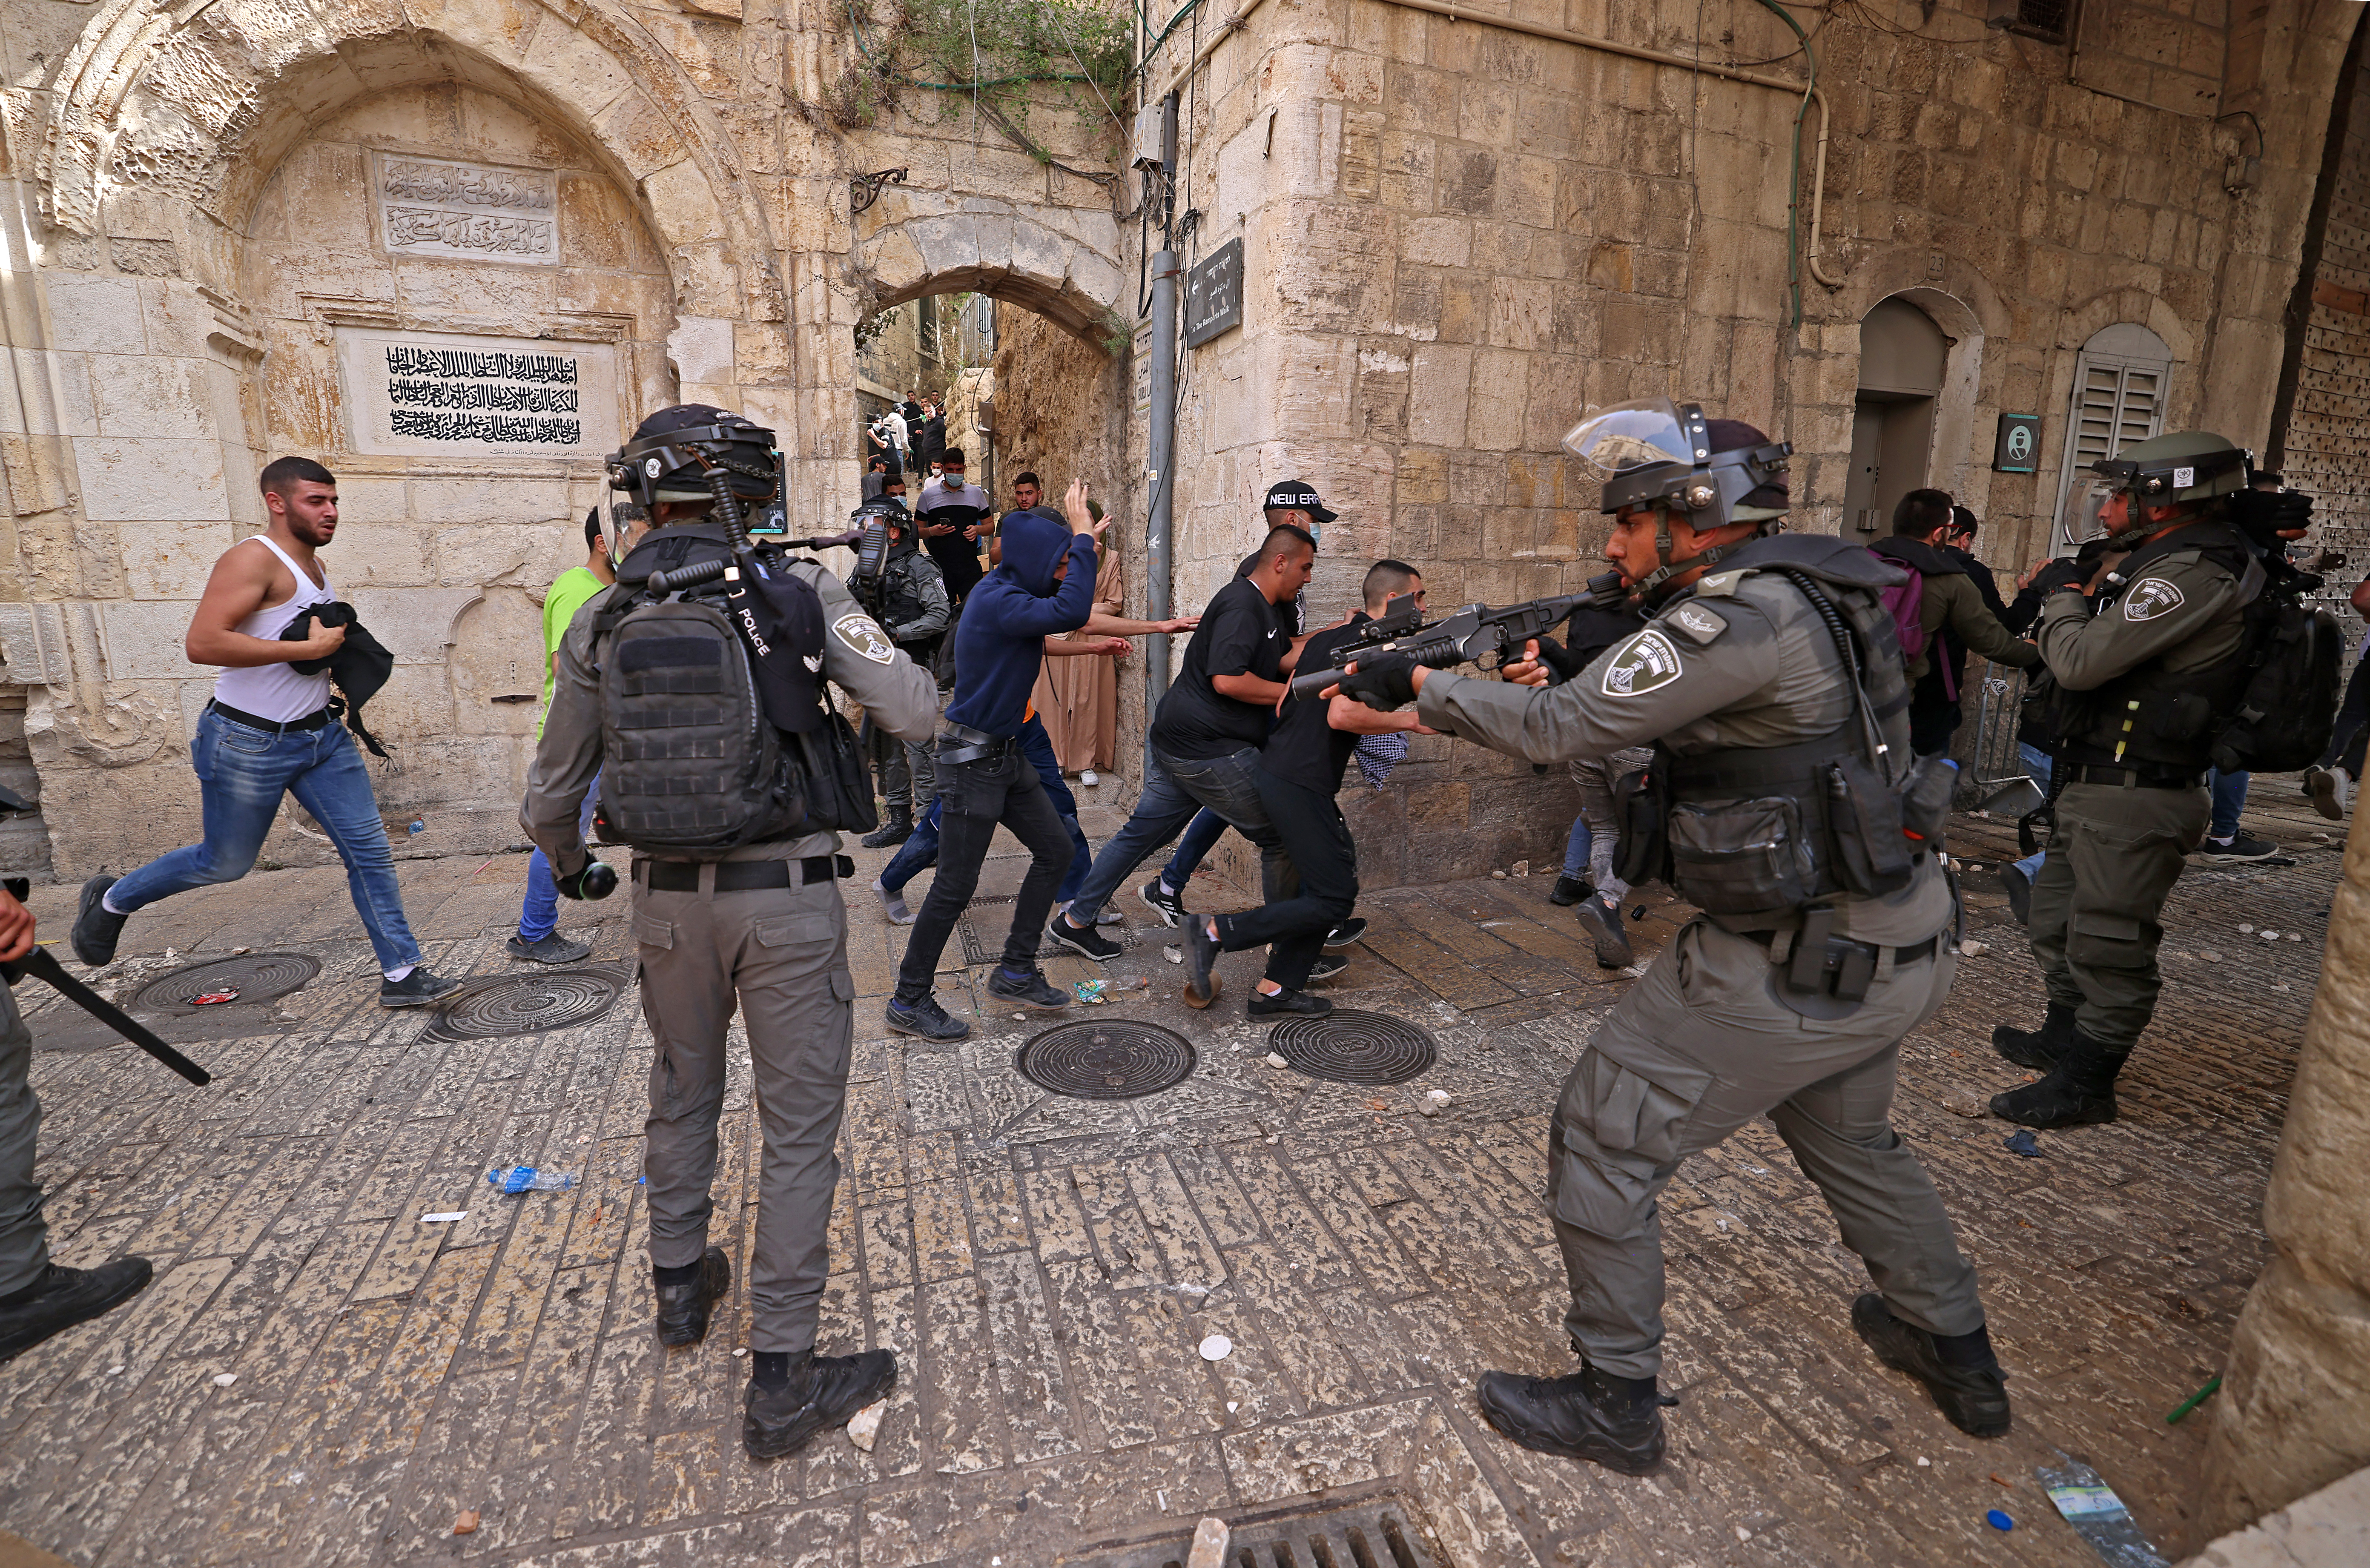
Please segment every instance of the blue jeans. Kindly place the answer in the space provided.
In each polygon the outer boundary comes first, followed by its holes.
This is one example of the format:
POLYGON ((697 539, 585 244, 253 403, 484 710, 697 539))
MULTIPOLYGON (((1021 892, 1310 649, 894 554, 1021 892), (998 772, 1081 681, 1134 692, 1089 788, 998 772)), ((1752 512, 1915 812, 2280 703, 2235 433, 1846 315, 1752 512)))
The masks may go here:
POLYGON ((2245 772, 2223 773, 2216 770, 2208 770, 2205 782, 2212 795, 2211 818, 2207 836, 2218 840, 2226 840, 2236 835, 2248 793, 2251 774, 2245 772))
MULTIPOLYGON (((527 889, 523 902, 518 929, 519 939, 530 944, 540 941, 556 930, 558 893, 551 866, 542 849, 533 851, 528 866, 527 889)), ((579 821, 580 837, 588 839, 599 801, 598 789, 599 774, 597 771, 583 800, 579 821)))
POLYGON ((315 730, 275 734, 232 722, 210 708, 201 715, 190 748, 194 769, 201 782, 204 837, 201 843, 174 851, 117 880, 107 896, 115 909, 129 912, 193 887, 238 880, 251 869, 285 793, 292 794, 326 831, 346 866, 351 898, 383 971, 417 965, 422 957, 404 916, 391 853, 365 767, 350 733, 335 721, 315 730))
MULTIPOLYGON (((1072 841, 1074 853, 1071 864, 1055 894, 1057 904, 1071 901, 1087 875, 1093 852, 1077 821, 1075 797, 1064 778, 1046 730, 1033 715, 1018 733, 1023 754, 1035 768, 1072 841)), ((940 808, 935 797, 915 822, 914 830, 879 877, 882 889, 892 893, 901 892, 912 876, 938 862, 940 838, 940 808)))
POLYGON ((2019 742, 2019 757, 2034 784, 2045 793, 2048 789, 2053 772, 2053 761, 2048 754, 2027 743, 2019 742))
POLYGON ((1160 874, 1160 880, 1173 892, 1181 893, 1197 868, 1226 830, 1227 822, 1215 812, 1204 807, 1193 818, 1183 833, 1170 859, 1160 874))
POLYGON ((1068 918, 1077 926, 1092 925, 1116 889, 1144 860, 1180 832, 1204 806, 1261 849, 1264 890, 1270 902, 1278 897, 1283 863, 1283 843, 1270 822, 1256 784, 1259 751, 1248 747, 1227 756, 1212 759, 1178 759, 1151 750, 1151 764, 1133 815, 1099 854, 1071 903, 1068 918))
POLYGON ((1585 817, 1575 817, 1568 840, 1561 873, 1564 877, 1579 880, 1584 878, 1588 871, 1593 835, 1585 817))

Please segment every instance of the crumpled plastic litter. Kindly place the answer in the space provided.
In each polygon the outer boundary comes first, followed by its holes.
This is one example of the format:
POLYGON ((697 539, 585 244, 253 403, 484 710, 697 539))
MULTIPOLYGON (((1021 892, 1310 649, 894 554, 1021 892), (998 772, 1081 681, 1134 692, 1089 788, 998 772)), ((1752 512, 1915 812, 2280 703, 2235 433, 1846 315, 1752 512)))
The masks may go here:
POLYGON ((2032 1130, 2027 1127, 2010 1136, 2004 1140, 2005 1146, 2012 1152, 2025 1158, 2040 1158, 2044 1157, 2032 1130))
POLYGON ((1101 979, 1075 982, 1071 988, 1078 1002, 1088 1005, 1105 1005, 1108 1001, 1106 994, 1107 982, 1101 979))
POLYGON ((2157 1554, 2143 1536, 2124 1504, 2094 1468, 2064 1456, 2068 1461, 2063 1467, 2037 1467, 2035 1473, 2061 1515, 2111 1568, 2169 1568, 2167 1560, 2157 1554))

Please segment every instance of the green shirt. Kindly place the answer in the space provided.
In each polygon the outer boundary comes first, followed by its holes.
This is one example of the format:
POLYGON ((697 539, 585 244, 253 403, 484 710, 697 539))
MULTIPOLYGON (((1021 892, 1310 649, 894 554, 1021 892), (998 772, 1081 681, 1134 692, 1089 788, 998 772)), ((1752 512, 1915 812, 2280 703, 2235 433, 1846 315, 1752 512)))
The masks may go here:
POLYGON ((547 659, 542 692, 542 709, 538 716, 536 734, 539 739, 553 695, 554 677, 550 655, 555 654, 580 608, 608 586, 588 568, 580 567, 564 571, 550 586, 543 608, 543 639, 547 659))

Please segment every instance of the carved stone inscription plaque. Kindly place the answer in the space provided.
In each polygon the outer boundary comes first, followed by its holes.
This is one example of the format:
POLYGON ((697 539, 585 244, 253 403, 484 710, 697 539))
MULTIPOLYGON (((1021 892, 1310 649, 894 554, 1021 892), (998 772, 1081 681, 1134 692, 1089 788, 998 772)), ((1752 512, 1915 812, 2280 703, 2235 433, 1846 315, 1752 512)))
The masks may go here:
POLYGON ((383 153, 376 159, 381 224, 386 248, 394 256, 431 256, 556 266, 558 257, 557 228, 557 177, 553 171, 485 166, 383 153))
POLYGON ((361 328, 339 328, 336 340, 353 451, 369 454, 488 457, 599 457, 618 445, 615 349, 611 345, 361 328))

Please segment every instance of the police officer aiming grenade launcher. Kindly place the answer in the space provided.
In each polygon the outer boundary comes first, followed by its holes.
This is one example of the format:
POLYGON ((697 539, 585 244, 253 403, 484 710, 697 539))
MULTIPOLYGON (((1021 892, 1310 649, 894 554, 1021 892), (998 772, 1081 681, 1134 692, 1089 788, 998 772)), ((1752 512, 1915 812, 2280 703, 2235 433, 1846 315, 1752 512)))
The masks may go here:
MULTIPOLYGON (((37 945, 22 958, 0 966, 0 979, 12 988, 25 976, 36 977, 194 1085, 203 1086, 211 1082, 210 1073, 69 974, 48 950, 37 945)), ((12 791, 0 786, 0 816, 30 811, 32 804, 12 791)), ((29 893, 29 878, 5 878, 6 890, 21 902, 29 893)))
POLYGON ((1607 572, 1591 579, 1588 592, 1539 599, 1495 610, 1476 602, 1430 624, 1421 623, 1411 595, 1391 600, 1384 614, 1362 628, 1362 638, 1337 650, 1331 667, 1295 677, 1289 686, 1293 696, 1306 700, 1340 682, 1346 666, 1391 655, 1394 667, 1446 668, 1495 656, 1499 663, 1520 656, 1528 640, 1545 635, 1582 607, 1614 608, 1626 601, 1628 591, 1618 572, 1607 572))

